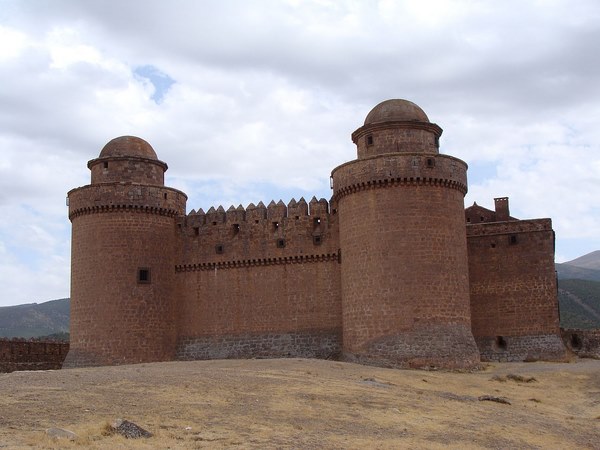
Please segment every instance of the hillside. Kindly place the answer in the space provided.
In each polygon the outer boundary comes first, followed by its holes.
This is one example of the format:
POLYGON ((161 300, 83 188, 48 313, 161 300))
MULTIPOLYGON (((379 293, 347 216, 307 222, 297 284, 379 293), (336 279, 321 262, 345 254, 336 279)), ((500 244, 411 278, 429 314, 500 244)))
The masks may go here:
POLYGON ((559 279, 559 296, 560 318, 561 327, 566 328, 581 328, 585 329, 596 328, 600 328, 600 282, 595 281, 575 279, 569 280, 559 279))
POLYGON ((597 250, 582 256, 570 261, 564 263, 564 264, 578 267, 588 269, 596 270, 600 270, 600 250, 597 250))
POLYGON ((596 281, 600 281, 600 270, 591 269, 574 266, 566 263, 560 264, 558 262, 555 266, 559 280, 564 279, 579 279, 596 281))
POLYGON ((0 337, 22 337, 26 338, 44 336, 59 333, 69 332, 70 303, 69 299, 59 299, 38 304, 36 303, 4 307, 0 307, 0 337))
POLYGON ((487 365, 485 370, 472 373, 433 372, 389 369, 322 360, 278 359, 272 360, 229 360, 162 363, 38 372, 16 372, 0 375, 0 448, 83 448, 271 449, 368 449, 409 448, 414 449, 555 448, 559 449, 597 448, 600 438, 600 361, 587 359, 571 363, 503 363, 487 365), (131 420, 155 435, 149 439, 131 440, 108 433, 107 425, 118 418, 131 420), (79 435, 76 441, 52 441, 44 432, 51 427, 67 428, 79 435), (483 396, 503 398, 510 404, 479 400, 483 396))

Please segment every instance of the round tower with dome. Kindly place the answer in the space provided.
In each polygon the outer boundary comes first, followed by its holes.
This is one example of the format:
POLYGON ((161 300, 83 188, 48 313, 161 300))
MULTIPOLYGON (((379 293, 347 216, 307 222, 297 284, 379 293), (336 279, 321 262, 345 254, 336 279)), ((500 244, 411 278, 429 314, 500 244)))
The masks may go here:
POLYGON ((164 186, 164 173, 167 169, 167 164, 159 160, 153 148, 145 140, 132 136, 124 136, 111 140, 102 150, 98 158, 89 161, 88 166, 91 172, 91 184, 71 190, 68 194, 69 216, 72 223, 71 321, 70 349, 63 367, 119 364, 170 360, 174 359, 176 337, 174 269, 177 245, 176 217, 185 214, 187 195, 177 190, 164 186))
POLYGON ((466 163, 454 157, 440 154, 438 148, 442 129, 430 121, 422 109, 410 101, 396 99, 381 102, 367 115, 364 125, 351 134, 359 157, 334 169, 332 173, 334 195, 333 200, 337 205, 341 259, 341 286, 343 333, 343 351, 346 359, 364 363, 397 367, 471 367, 479 363, 479 354, 471 332, 467 248, 465 232, 464 197, 467 191, 466 163))

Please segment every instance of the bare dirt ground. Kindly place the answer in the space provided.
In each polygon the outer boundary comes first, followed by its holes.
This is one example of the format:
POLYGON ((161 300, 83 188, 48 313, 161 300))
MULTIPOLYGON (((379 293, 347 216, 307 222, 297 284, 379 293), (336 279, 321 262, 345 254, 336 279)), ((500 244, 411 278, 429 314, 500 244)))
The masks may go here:
POLYGON ((445 449, 449 448, 546 449, 600 448, 600 360, 581 360, 570 363, 514 363, 488 364, 484 370, 473 373, 460 373, 394 370, 320 360, 278 359, 177 362, 94 368, 0 374, 0 448, 237 448, 266 449, 378 448, 445 449), (155 434, 149 439, 130 440, 106 432, 107 424, 118 418, 130 420, 155 434), (56 440, 46 436, 45 429, 60 426, 78 434, 76 441, 56 440), (484 395, 507 398, 511 405, 477 400, 484 395))

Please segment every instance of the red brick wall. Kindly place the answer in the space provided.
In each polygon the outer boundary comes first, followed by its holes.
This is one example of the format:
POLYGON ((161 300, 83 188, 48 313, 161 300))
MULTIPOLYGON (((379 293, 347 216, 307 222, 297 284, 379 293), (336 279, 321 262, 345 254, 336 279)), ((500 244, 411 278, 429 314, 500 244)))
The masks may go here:
POLYGON ((51 370, 60 369, 69 349, 69 343, 50 341, 33 341, 21 339, 0 339, 0 372, 9 372, 23 370, 51 370))
POLYGON ((108 158, 101 158, 90 161, 89 166, 91 173, 91 184, 119 182, 132 182, 150 185, 164 185, 164 173, 167 167, 166 164, 160 161, 143 158, 129 157, 112 157, 108 158))
POLYGON ((437 140, 443 131, 436 124, 408 122, 385 123, 368 125, 360 128, 353 133, 352 138, 357 147, 358 158, 360 159, 388 153, 396 153, 401 152, 434 154, 438 153, 438 144, 437 140), (371 144, 369 144, 368 136, 371 136, 371 144))
POLYGON ((467 226, 472 323, 473 332, 483 357, 487 359, 523 360, 528 359, 554 359, 564 357, 564 349, 560 341, 556 277, 554 269, 554 238, 550 218, 471 225, 467 226))
POLYGON ((182 227, 183 262, 177 265, 177 281, 180 300, 178 356, 183 359, 219 357, 280 356, 329 356, 340 351, 341 323, 341 309, 337 235, 334 216, 330 217, 327 202, 314 199, 310 204, 291 202, 287 207, 282 203, 244 210, 212 210, 205 214, 190 214, 182 227), (216 246, 222 246, 219 254, 216 246))
POLYGON ((344 329, 343 344, 348 356, 381 364, 418 366, 429 365, 456 367, 470 366, 478 362, 477 350, 470 331, 468 277, 463 196, 466 180, 466 165, 461 161, 442 155, 426 155, 435 161, 429 168, 425 159, 413 154, 403 155, 395 154, 348 163, 333 170, 334 190, 338 203, 338 213, 342 267, 342 303, 344 329))
POLYGON ((175 272, 176 226, 172 217, 129 209, 77 215, 72 220, 71 327, 71 349, 65 366, 111 364, 168 360, 174 358, 175 325, 173 289, 175 272), (146 284, 138 282, 138 268, 149 268, 152 282, 146 284))

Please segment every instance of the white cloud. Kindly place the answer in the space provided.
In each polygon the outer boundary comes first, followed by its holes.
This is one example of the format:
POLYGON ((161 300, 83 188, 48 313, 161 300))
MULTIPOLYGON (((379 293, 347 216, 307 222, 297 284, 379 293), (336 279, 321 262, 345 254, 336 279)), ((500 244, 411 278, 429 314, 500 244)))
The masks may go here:
POLYGON ((565 0, 488 2, 468 1, 266 1, 259 4, 242 1, 213 2, 138 0, 109 4, 104 1, 3 1, 0 34, 0 202, 7 220, 0 222, 0 243, 4 262, 0 264, 0 279, 7 287, 0 304, 20 303, 45 297, 51 299, 68 293, 68 222, 63 201, 68 189, 88 183, 87 160, 95 158, 104 144, 116 136, 133 133, 149 141, 168 166, 167 183, 188 193, 190 208, 284 199, 328 195, 330 169, 356 156, 349 134, 361 125, 370 108, 386 98, 407 98, 422 106, 432 120, 444 128, 442 151, 462 158, 486 175, 472 173, 468 201, 490 206, 493 197, 510 195, 512 212, 519 217, 552 216, 557 233, 559 258, 570 259, 600 247, 600 201, 597 197, 599 170, 600 63, 594 56, 600 35, 600 5, 591 0, 573 3, 565 0), (157 101, 157 84, 138 69, 147 66, 174 82, 157 101))

